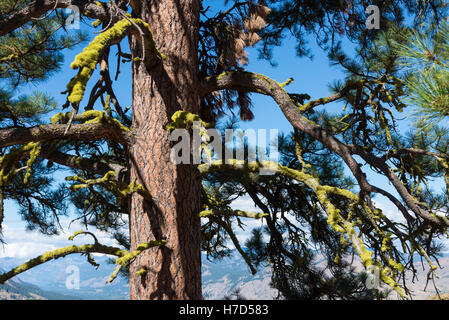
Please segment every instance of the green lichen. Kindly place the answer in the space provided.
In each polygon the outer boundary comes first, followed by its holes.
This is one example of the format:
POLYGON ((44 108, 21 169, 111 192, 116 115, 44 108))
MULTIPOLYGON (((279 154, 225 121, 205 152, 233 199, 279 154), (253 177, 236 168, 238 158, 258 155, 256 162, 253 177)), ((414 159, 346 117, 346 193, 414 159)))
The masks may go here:
POLYGON ((122 266, 126 266, 130 263, 140 254, 145 250, 146 250, 152 247, 157 247, 165 245, 167 241, 165 240, 161 240, 159 241, 151 241, 138 245, 134 251, 128 252, 124 255, 121 257, 116 259, 115 263, 118 265, 122 266))
POLYGON ((83 230, 79 230, 77 231, 72 235, 68 238, 68 240, 72 240, 77 236, 81 234, 84 234, 84 231, 83 230))
POLYGON ((215 214, 219 215, 223 214, 224 215, 230 215, 249 218, 258 219, 259 219, 269 215, 265 213, 263 213, 249 212, 241 210, 217 210, 208 209, 204 210, 199 213, 199 217, 208 217, 215 214))
POLYGON ((9 152, 0 158, 0 187, 6 186, 17 173, 19 170, 14 168, 16 164, 25 154, 29 153, 29 159, 27 162, 27 170, 24 177, 24 183, 27 183, 31 175, 31 166, 35 161, 40 152, 41 148, 40 142, 31 142, 19 147, 10 148, 9 152))
POLYGON ((148 55, 149 64, 154 64, 156 60, 163 59, 163 55, 158 51, 153 40, 151 31, 147 23, 143 22, 141 19, 131 18, 125 18, 115 23, 111 28, 110 28, 96 36, 92 42, 79 54, 75 58, 71 65, 71 69, 79 69, 78 74, 68 83, 67 88, 69 93, 68 100, 73 105, 78 106, 84 95, 87 83, 95 69, 101 55, 107 47, 108 47, 115 41, 123 38, 130 27, 131 27, 135 24, 144 30, 148 33, 145 37, 145 41, 148 41, 146 48, 150 54, 148 55))
POLYGON ((194 124, 193 128, 198 130, 199 128, 199 133, 202 139, 201 143, 199 147, 199 153, 201 154, 202 150, 205 150, 208 163, 212 162, 212 151, 208 143, 210 139, 207 133, 206 127, 209 125, 205 122, 196 114, 180 110, 178 110, 171 117, 172 121, 165 126, 165 130, 171 131, 177 129, 187 128, 188 124, 194 124))
MULTIPOLYGON (((345 236, 351 241, 352 245, 360 257, 365 268, 369 268, 375 264, 372 251, 368 250, 356 229, 359 219, 354 219, 355 215, 355 206, 361 206, 364 210, 366 214, 366 218, 371 222, 377 234, 381 239, 385 253, 388 251, 387 243, 388 245, 390 235, 386 235, 380 230, 375 221, 383 214, 379 211, 373 212, 366 203, 362 202, 359 196, 347 190, 320 184, 317 178, 305 172, 286 167, 274 162, 266 161, 260 161, 260 163, 248 163, 234 159, 230 159, 224 163, 220 160, 212 162, 210 166, 201 165, 198 167, 201 173, 211 172, 211 170, 221 169, 225 166, 233 166, 237 168, 243 168, 250 171, 258 171, 261 166, 269 166, 276 169, 278 174, 285 175, 302 183, 314 191, 321 205, 328 216, 327 222, 335 231, 341 234, 341 240, 345 236), (350 212, 347 218, 343 217, 339 209, 334 206, 330 199, 330 195, 339 195, 351 201, 350 212)), ((382 280, 403 297, 406 297, 403 289, 394 281, 394 273, 386 269, 381 272, 382 280)), ((391 258, 386 263, 396 271, 402 272, 404 268, 401 263, 397 262, 391 258)), ((345 244, 342 240, 342 245, 345 244)))
POLYGON ((207 127, 207 123, 206 123, 196 114, 180 110, 178 110, 172 115, 171 119, 172 121, 165 126, 165 129, 169 131, 177 129, 186 128, 190 124, 194 122, 200 122, 203 127, 207 127))
MULTIPOLYGON (((79 122, 86 124, 97 123, 101 123, 113 125, 122 130, 129 133, 130 129, 127 126, 123 125, 120 121, 107 114, 111 112, 106 107, 106 111, 92 110, 88 110, 82 113, 75 116, 73 120, 79 122)), ((51 117, 51 124, 64 124, 68 123, 71 117, 71 112, 67 112, 65 113, 59 113, 51 117)))
POLYGON ((286 86, 293 83, 294 81, 294 79, 292 78, 287 79, 285 82, 279 83, 278 83, 280 87, 284 88, 286 86))
POLYGON ((102 22, 102 21, 98 19, 92 22, 92 26, 96 27, 95 28, 99 26, 102 22))
MULTIPOLYGON (((86 254, 90 263, 95 266, 98 267, 91 255, 91 253, 100 253, 118 257, 116 261, 117 266, 107 282, 111 282, 117 275, 121 267, 129 265, 138 255, 149 248, 162 246, 166 244, 166 240, 159 241, 151 241, 138 245, 135 251, 129 252, 129 251, 114 247, 102 245, 96 241, 95 244, 73 245, 47 252, 35 258, 30 260, 6 273, 0 274, 0 284, 2 284, 13 277, 37 266, 52 260, 64 257, 71 254, 81 253, 86 254)), ((70 238, 72 240, 76 235, 90 233, 81 230, 74 233, 70 238)))
POLYGON ((24 183, 26 184, 31 176, 31 168, 33 164, 37 158, 40 153, 41 149, 41 143, 39 142, 32 142, 27 145, 31 148, 29 158, 27 162, 27 167, 28 167, 24 177, 24 183))
POLYGON ((151 201, 151 194, 141 185, 135 181, 128 184, 124 183, 120 183, 117 181, 115 172, 111 170, 106 173, 102 178, 94 179, 84 179, 78 176, 72 176, 66 177, 66 181, 74 181, 79 183, 71 186, 71 190, 76 191, 80 189, 87 188, 97 185, 100 185, 104 187, 114 194, 119 202, 124 198, 131 194, 136 192, 149 201, 151 201))
POLYGON ((145 275, 145 274, 149 271, 143 268, 141 270, 140 268, 137 272, 136 270, 136 275, 141 276, 145 275))
POLYGON ((65 112, 67 113, 58 113, 50 118, 51 123, 53 124, 64 123, 68 123, 71 117, 71 113, 69 112, 65 112))

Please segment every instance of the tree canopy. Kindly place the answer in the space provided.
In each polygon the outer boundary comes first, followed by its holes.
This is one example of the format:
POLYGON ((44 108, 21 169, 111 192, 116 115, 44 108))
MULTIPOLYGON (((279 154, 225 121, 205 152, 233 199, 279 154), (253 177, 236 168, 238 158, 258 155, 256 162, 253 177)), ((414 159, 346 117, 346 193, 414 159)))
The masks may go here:
MULTIPOLYGON (((368 272, 378 269, 380 279, 403 298, 410 297, 405 272, 416 274, 415 262, 418 257, 428 262, 429 280, 433 279, 438 256, 449 225, 448 207, 449 133, 444 121, 448 114, 448 68, 449 24, 444 18, 447 7, 445 1, 373 1, 380 9, 380 30, 366 29, 367 1, 233 1, 217 13, 199 0, 197 56, 186 62, 176 61, 162 49, 143 12, 148 9, 141 1, 29 0, 0 0, 0 205, 0 226, 4 215, 3 202, 7 199, 15 200, 28 227, 49 234, 57 233, 59 220, 73 204, 82 223, 111 232, 123 248, 107 247, 97 243, 80 247, 75 246, 41 256, 0 277, 1 282, 40 263, 75 252, 87 254, 88 260, 95 265, 91 253, 100 252, 117 256, 117 273, 143 252, 167 244, 163 236, 132 248, 121 229, 128 224, 132 195, 136 194, 149 203, 155 203, 154 192, 140 180, 131 178, 130 146, 141 142, 134 132, 143 120, 137 118, 135 109, 122 106, 112 86, 127 62, 151 72, 163 65, 198 65, 197 76, 199 111, 195 115, 180 108, 170 114, 173 122, 165 123, 164 130, 182 127, 189 129, 193 119, 218 129, 236 110, 242 121, 253 120, 251 94, 271 96, 291 125, 291 134, 279 137, 280 163, 251 162, 246 159, 220 159, 197 165, 198 179, 202 180, 201 209, 195 215, 202 218, 202 248, 211 258, 221 258, 229 252, 227 244, 229 239, 254 274, 260 264, 270 262, 273 272, 273 284, 286 299, 346 299, 383 297, 383 293, 369 291, 363 286, 368 274, 356 272, 349 263, 351 255, 357 254, 368 272), (331 96, 311 99, 305 87, 302 93, 289 92, 288 86, 293 80, 279 82, 262 74, 245 71, 248 47, 257 47, 260 57, 276 63, 272 49, 287 41, 297 41, 298 56, 313 56, 306 40, 312 34, 333 65, 345 71, 345 79, 323 79, 323 83, 331 83, 331 96), (74 6, 79 9, 82 19, 92 22, 91 40, 70 65, 77 73, 67 81, 66 103, 59 107, 52 96, 38 92, 31 95, 20 95, 21 88, 29 82, 42 84, 62 67, 62 49, 76 48, 90 36, 84 32, 67 32, 65 23, 67 16, 60 10, 74 6), (254 230, 246 244, 240 244, 234 234, 244 218, 264 219, 267 228, 254 230), (394 222, 376 206, 375 195, 389 201, 404 218, 394 222), (232 200, 248 196, 263 214, 231 209, 232 200), (394 191, 370 181, 370 173, 385 176, 394 191), (327 263, 321 269, 312 262, 319 250, 327 263), (256 173, 267 163, 276 172, 266 177, 256 173), (341 41, 352 41, 356 52, 345 52, 341 41), (68 173, 62 184, 53 176, 56 171, 68 173), (112 76, 110 64, 115 52, 117 73, 112 76), (410 129, 406 132, 399 126, 411 116, 410 129), (341 112, 325 109, 331 104, 341 106, 341 112)), ((152 94, 159 90, 158 81, 163 78, 149 81, 144 89, 152 94)), ((142 276, 148 271, 142 267, 137 272, 142 276)))

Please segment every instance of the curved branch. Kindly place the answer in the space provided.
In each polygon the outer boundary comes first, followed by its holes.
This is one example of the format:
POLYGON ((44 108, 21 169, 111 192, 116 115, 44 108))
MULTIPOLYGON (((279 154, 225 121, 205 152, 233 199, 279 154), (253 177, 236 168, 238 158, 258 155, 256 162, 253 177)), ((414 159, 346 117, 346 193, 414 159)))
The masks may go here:
POLYGON ((0 275, 0 284, 4 283, 11 278, 28 270, 51 260, 57 259, 66 256, 70 254, 81 253, 99 253, 121 257, 125 256, 127 253, 127 251, 119 248, 107 246, 100 244, 88 244, 84 245, 78 246, 75 245, 69 246, 59 249, 54 250, 32 259, 25 263, 13 269, 6 273, 0 275))
POLYGON ((307 134, 341 157, 355 177, 362 192, 376 192, 368 182, 360 166, 353 157, 354 154, 358 154, 371 165, 380 169, 392 183, 403 200, 414 213, 428 221, 438 225, 447 225, 447 223, 419 207, 419 206, 389 166, 381 159, 367 152, 359 146, 347 145, 325 130, 317 124, 309 120, 301 114, 301 110, 279 83, 262 74, 247 72, 224 72, 223 74, 203 78, 200 85, 200 94, 204 96, 214 91, 226 89, 244 90, 244 91, 260 93, 272 97, 281 109, 287 119, 293 127, 307 134))
POLYGON ((32 142, 42 141, 65 140, 88 141, 96 141, 106 139, 110 139, 125 145, 130 143, 132 139, 131 134, 119 128, 116 124, 107 122, 105 123, 89 123, 72 125, 65 135, 66 125, 64 124, 54 124, 42 125, 31 127, 25 127, 0 129, 0 147, 4 147, 32 142))
MULTIPOLYGON (((149 241, 138 246, 135 251, 129 251, 114 247, 103 245, 97 242, 95 237, 95 244, 88 244, 79 246, 75 245, 69 246, 51 251, 30 260, 6 273, 0 274, 0 284, 4 283, 11 278, 43 263, 69 255, 79 253, 84 254, 99 253, 116 256, 116 264, 119 266, 124 266, 129 263, 143 251, 152 247, 159 247, 165 245, 166 241, 165 240, 157 241, 149 241)), ((87 232, 79 231, 68 239, 71 240, 78 234, 85 233, 87 232)))
POLYGON ((385 158, 398 156, 401 154, 407 153, 419 155, 424 155, 436 158, 447 159, 449 159, 449 155, 447 154, 439 153, 421 149, 415 148, 402 148, 404 149, 399 149, 389 153, 385 155, 385 158))
POLYGON ((378 168, 387 177, 408 207, 417 215, 428 221, 437 225, 449 226, 449 221, 442 219, 435 215, 433 215, 426 210, 422 209, 419 204, 413 196, 409 193, 407 189, 398 177, 390 167, 386 163, 384 159, 367 152, 365 149, 358 147, 353 147, 353 152, 358 155, 369 164, 374 167, 378 168))
POLYGON ((357 180, 362 191, 369 192, 370 186, 360 166, 353 157, 350 146, 347 145, 339 140, 320 126, 304 117, 299 111, 296 103, 278 82, 273 80, 266 76, 261 74, 246 72, 226 72, 219 75, 205 78, 201 82, 200 92, 203 96, 211 92, 224 89, 237 89, 264 94, 272 97, 281 109, 284 114, 293 127, 309 135, 316 140, 322 143, 325 147, 339 155, 349 168, 354 176, 357 180))
POLYGON ((268 216, 268 213, 251 212, 240 210, 234 210, 227 212, 223 212, 214 210, 206 209, 208 210, 204 210, 199 213, 199 217, 203 218, 205 217, 209 217, 214 215, 221 216, 219 215, 229 216, 233 216, 249 218, 258 219, 268 216))

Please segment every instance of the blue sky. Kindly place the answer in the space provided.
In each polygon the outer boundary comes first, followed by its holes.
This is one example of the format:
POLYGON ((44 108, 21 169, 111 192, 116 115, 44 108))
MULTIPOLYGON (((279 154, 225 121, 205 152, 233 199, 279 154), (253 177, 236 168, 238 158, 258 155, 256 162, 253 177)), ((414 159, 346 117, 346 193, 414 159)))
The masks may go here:
MULTIPOLYGON (((343 74, 337 67, 330 67, 326 54, 316 45, 313 36, 308 41, 314 55, 314 60, 296 57, 295 42, 292 38, 285 40, 283 46, 274 50, 274 56, 277 66, 273 68, 268 61, 257 60, 257 52, 254 48, 249 50, 249 63, 247 70, 264 74, 280 82, 284 81, 291 76, 295 81, 287 87, 288 92, 307 93, 314 99, 330 95, 328 84, 336 80, 345 78, 343 74)), ((7 200, 5 210, 4 233, 7 243, 2 250, 0 246, 0 256, 33 257, 46 251, 71 244, 66 238, 75 231, 82 228, 74 223, 69 230, 68 226, 71 219, 63 219, 65 233, 56 237, 49 237, 41 235, 36 232, 25 232, 25 226, 17 212, 17 206, 7 200)), ((253 94, 253 100, 255 120, 247 123, 241 123, 243 129, 249 128, 260 129, 277 129, 288 133, 292 129, 277 105, 269 97, 253 94)), ((26 93, 34 90, 45 91, 53 95, 60 105, 64 104, 66 96, 61 94, 69 80, 77 73, 69 67, 75 56, 84 46, 80 46, 72 50, 65 50, 65 64, 61 71, 44 83, 30 85, 20 93, 26 93)), ((121 104, 126 106, 131 104, 130 64, 122 65, 119 80, 113 86, 121 104)), ((392 217, 399 218, 398 212, 384 199, 376 199, 377 205, 392 217)), ((370 180, 380 186, 394 193, 385 178, 377 175, 367 174, 370 180)), ((253 205, 248 199, 244 199, 235 204, 235 208, 245 209, 253 211, 253 205)), ((107 244, 114 244, 107 235, 97 231, 100 240, 107 244)), ((341 110, 342 104, 334 103, 325 107, 332 112, 341 110)), ((261 221, 248 221, 248 227, 261 225, 261 221)), ((239 231, 238 236, 242 240, 247 236, 247 232, 239 231)), ((111 74, 115 72, 113 53, 110 59, 112 63, 111 74)), ((97 72, 89 83, 89 89, 95 81, 97 72)), ((91 240, 86 238, 77 240, 81 243, 91 240)), ((215 5, 222 1, 213 1, 215 5)))

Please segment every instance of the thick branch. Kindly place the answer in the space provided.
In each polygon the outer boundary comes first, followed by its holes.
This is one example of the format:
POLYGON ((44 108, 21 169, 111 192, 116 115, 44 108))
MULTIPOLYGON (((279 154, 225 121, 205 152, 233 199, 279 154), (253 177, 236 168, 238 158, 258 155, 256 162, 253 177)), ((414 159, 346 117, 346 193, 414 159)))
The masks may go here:
POLYGON ((117 164, 107 164, 107 163, 73 155, 67 154, 57 151, 53 151, 44 148, 40 153, 39 156, 58 164, 69 167, 75 169, 84 170, 94 174, 104 175, 111 170, 115 172, 118 178, 120 172, 122 172, 125 168, 117 164))
POLYGON ((67 8, 72 6, 76 6, 81 14, 93 19, 98 19, 104 21, 109 21, 110 17, 110 11, 108 8, 110 5, 106 3, 97 4, 101 2, 95 1, 92 2, 84 0, 35 0, 18 11, 5 18, 0 21, 0 36, 3 36, 22 26, 33 18, 37 18, 41 16, 54 8, 56 3, 56 8, 67 8))
POLYGON ((410 194, 407 189, 398 177, 390 167, 386 163, 382 158, 377 157, 373 154, 369 153, 364 149, 359 147, 353 147, 353 152, 357 154, 363 158, 368 164, 381 170, 386 177, 387 177, 408 207, 418 216, 437 225, 444 225, 448 226, 449 224, 444 220, 435 215, 430 214, 427 210, 422 209, 414 198, 410 194))
POLYGON ((54 250, 32 259, 25 263, 13 269, 6 273, 0 275, 0 284, 4 283, 11 278, 28 270, 51 260, 57 259, 66 256, 70 254, 79 253, 99 253, 111 255, 119 257, 119 258, 125 256, 128 252, 119 248, 106 246, 101 244, 89 244, 78 246, 74 245, 59 249, 54 250))
POLYGON ((4 283, 11 278, 43 263, 69 255, 77 253, 82 254, 88 254, 88 259, 91 253, 99 253, 116 256, 116 264, 120 266, 124 266, 128 264, 143 251, 153 247, 159 247, 166 244, 166 240, 156 241, 150 241, 139 245, 136 250, 131 252, 115 247, 108 246, 98 243, 97 238, 91 233, 82 231, 78 231, 68 239, 73 241, 73 238, 80 234, 89 234, 94 237, 95 243, 78 246, 76 245, 69 246, 51 251, 30 260, 6 273, 0 275, 0 284, 4 283))
POLYGON ((401 197, 410 209, 417 215, 433 223, 441 225, 444 222, 421 208, 409 193, 405 187, 392 170, 383 160, 368 153, 360 147, 345 144, 329 133, 320 126, 304 117, 298 109, 297 105, 279 83, 261 74, 246 72, 226 72, 219 75, 208 77, 203 79, 201 85, 200 93, 204 96, 211 92, 226 89, 244 90, 244 91, 260 93, 266 95, 271 96, 279 106, 286 117, 293 127, 307 134, 324 145, 328 149, 334 152, 340 156, 349 168, 356 179, 362 192, 378 192, 368 182, 365 175, 362 171, 360 166, 353 157, 354 154, 358 154, 371 165, 380 169, 392 183, 401 197))
POLYGON ((237 89, 264 94, 272 97, 279 106, 286 117, 293 127, 309 135, 321 143, 327 148, 340 156, 352 172, 362 190, 367 191, 371 188, 357 161, 353 158, 350 147, 333 136, 317 124, 309 120, 300 113, 296 104, 289 95, 279 83, 261 74, 246 72, 226 72, 216 76, 214 76, 203 79, 200 94, 205 95, 214 91, 225 89, 237 89))
POLYGON ((43 125, 26 128, 16 128, 0 129, 0 147, 5 147, 13 145, 24 144, 31 142, 58 140, 94 141, 109 139, 124 144, 128 144, 131 140, 131 134, 122 130, 113 123, 87 123, 85 124, 76 124, 71 127, 65 135, 65 131, 67 126, 63 124, 53 124, 43 125))

